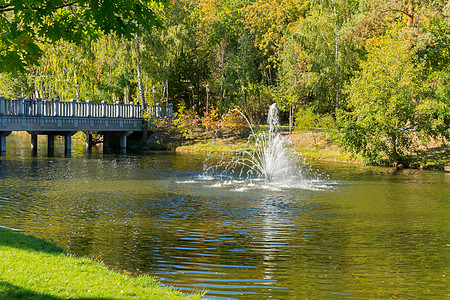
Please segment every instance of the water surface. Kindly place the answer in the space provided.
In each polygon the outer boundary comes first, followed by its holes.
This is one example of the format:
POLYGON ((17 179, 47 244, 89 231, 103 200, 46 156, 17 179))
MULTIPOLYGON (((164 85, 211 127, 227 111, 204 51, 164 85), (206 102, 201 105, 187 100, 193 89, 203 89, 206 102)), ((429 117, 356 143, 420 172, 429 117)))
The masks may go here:
POLYGON ((73 145, 72 157, 64 157, 62 141, 56 143, 55 157, 46 157, 45 141, 40 141, 38 154, 34 158, 29 151, 29 136, 10 135, 7 139, 7 156, 0 158, 0 225, 54 241, 70 253, 100 259, 110 266, 136 274, 146 273, 156 276, 164 284, 169 284, 187 292, 194 290, 205 291, 207 296, 226 299, 389 298, 443 298, 449 295, 449 217, 450 173, 410 170, 395 171, 390 169, 324 162, 311 163, 316 172, 325 174, 316 180, 290 187, 265 184, 257 180, 251 182, 205 175, 203 169, 215 159, 203 155, 172 153, 155 153, 119 155, 104 155, 95 149, 89 155, 82 145, 73 145))

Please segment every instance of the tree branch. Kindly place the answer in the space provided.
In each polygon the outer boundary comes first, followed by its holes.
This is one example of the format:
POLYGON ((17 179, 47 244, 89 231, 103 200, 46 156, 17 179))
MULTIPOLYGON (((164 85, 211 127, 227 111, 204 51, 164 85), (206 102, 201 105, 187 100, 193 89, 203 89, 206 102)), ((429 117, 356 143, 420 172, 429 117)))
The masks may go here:
POLYGON ((10 7, 9 5, 7 6, 0 7, 0 13, 11 11, 14 9, 12 8, 8 8, 10 7))
MULTIPOLYGON (((69 3, 54 7, 51 10, 53 11, 64 8, 73 6, 79 2, 80 1, 74 1, 70 3, 69 3)), ((14 10, 14 7, 11 7, 11 5, 7 5, 5 6, 0 6, 0 13, 2 13, 12 11, 14 10)), ((32 8, 27 8, 35 11, 44 11, 46 10, 45 6, 44 8, 38 7, 30 7, 32 8)))
POLYGON ((413 19, 414 17, 415 16, 408 13, 408 12, 396 9, 385 9, 380 11, 381 13, 390 12, 399 12, 407 16, 408 18, 413 19))
MULTIPOLYGON (((54 7, 53 9, 52 7, 52 10, 56 10, 68 7, 70 7, 78 3, 80 1, 74 1, 70 3, 69 3, 54 7)), ((45 10, 45 8, 31 8, 34 10, 45 10)))

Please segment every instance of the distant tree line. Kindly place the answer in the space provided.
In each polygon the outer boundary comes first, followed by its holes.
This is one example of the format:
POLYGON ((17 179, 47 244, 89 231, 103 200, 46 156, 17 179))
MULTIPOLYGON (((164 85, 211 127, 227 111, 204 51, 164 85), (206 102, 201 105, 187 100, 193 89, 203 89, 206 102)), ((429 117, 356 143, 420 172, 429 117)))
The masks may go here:
POLYGON ((194 109, 198 115, 205 115, 207 104, 223 113, 233 108, 241 108, 253 123, 262 123, 269 103, 277 102, 286 119, 296 114, 297 120, 307 108, 317 115, 331 117, 342 131, 341 140, 346 148, 362 155, 370 162, 403 163, 406 153, 418 141, 433 137, 449 137, 450 111, 450 3, 445 0, 219 0, 116 1, 78 0, 67 2, 56 0, 32 0, 20 2, 9 0, 0 3, 0 61, 1 65, 0 94, 7 96, 51 97, 143 103, 170 102, 177 108, 194 109))

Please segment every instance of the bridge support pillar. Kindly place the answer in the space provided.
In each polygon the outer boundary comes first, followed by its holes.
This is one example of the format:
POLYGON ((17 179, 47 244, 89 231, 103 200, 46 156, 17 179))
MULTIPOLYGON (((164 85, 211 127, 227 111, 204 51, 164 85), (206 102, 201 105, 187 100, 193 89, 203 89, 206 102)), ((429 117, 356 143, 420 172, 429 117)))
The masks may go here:
POLYGON ((83 132, 85 133, 86 147, 87 148, 89 149, 92 148, 93 144, 93 141, 92 134, 88 132, 83 132))
POLYGON ((64 135, 64 144, 65 154, 66 156, 70 156, 71 154, 71 137, 77 132, 69 132, 64 135))
POLYGON ((38 135, 35 133, 31 133, 31 146, 32 154, 36 154, 37 153, 38 141, 38 135))
POLYGON ((5 156, 6 154, 6 137, 12 132, 10 131, 0 131, 0 156, 5 156))
POLYGON ((103 153, 106 154, 109 152, 110 136, 109 134, 104 134, 103 137, 103 153))
POLYGON ((127 143, 127 137, 133 133, 132 131, 128 131, 123 133, 120 135, 120 149, 122 154, 124 154, 126 153, 127 143))
POLYGON ((55 136, 52 134, 48 134, 47 137, 47 152, 49 157, 52 156, 54 156, 54 144, 55 136))
POLYGON ((109 131, 107 132, 98 132, 98 133, 103 135, 103 153, 107 154, 108 153, 113 149, 115 150, 113 151, 120 150, 121 155, 126 153, 127 143, 127 137, 133 133, 133 131, 109 131))
POLYGON ((64 135, 64 140, 65 154, 66 156, 70 156, 71 154, 71 135, 66 135, 65 137, 64 135))
POLYGON ((127 141, 127 136, 128 135, 124 134, 120 136, 120 150, 121 154, 125 154, 126 153, 127 141))

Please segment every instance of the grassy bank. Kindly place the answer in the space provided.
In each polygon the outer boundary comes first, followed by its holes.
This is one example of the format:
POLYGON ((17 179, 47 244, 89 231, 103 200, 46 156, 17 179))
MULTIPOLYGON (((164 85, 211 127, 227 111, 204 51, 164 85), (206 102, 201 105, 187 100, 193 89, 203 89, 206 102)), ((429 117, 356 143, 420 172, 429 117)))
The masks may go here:
MULTIPOLYGON (((292 141, 294 148, 297 152, 302 154, 306 159, 335 161, 346 162, 363 162, 360 156, 352 156, 351 154, 343 152, 340 147, 324 137, 323 134, 307 132, 303 133, 290 134, 284 133, 284 136, 288 138, 292 141)), ((214 139, 190 141, 177 148, 177 151, 199 152, 222 153, 231 153, 235 151, 238 151, 246 147, 247 139, 245 138, 229 138, 227 139, 214 139)))
POLYGON ((125 299, 129 298, 152 299, 200 299, 199 295, 188 297, 170 287, 163 287, 150 276, 144 276, 134 277, 114 271, 99 263, 87 258, 78 258, 68 255, 51 243, 29 236, 0 228, 0 299, 67 299, 71 298, 82 299, 125 299))
MULTIPOLYGON (((359 163, 363 163, 362 157, 358 155, 353 155, 344 151, 338 144, 331 141, 325 133, 307 131, 309 132, 296 133, 292 134, 282 133, 291 140, 295 150, 309 160, 320 160, 359 163)), ((418 168, 441 170, 446 166, 450 166, 450 147, 441 141, 431 141, 428 145, 421 148, 422 152, 413 159, 415 162, 409 167, 418 168)), ((177 148, 177 151, 203 152, 218 153, 232 153, 246 147, 247 138, 230 138, 228 139, 215 139, 190 141, 177 148)))

